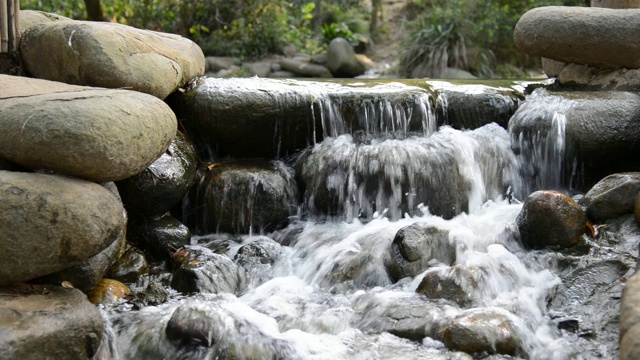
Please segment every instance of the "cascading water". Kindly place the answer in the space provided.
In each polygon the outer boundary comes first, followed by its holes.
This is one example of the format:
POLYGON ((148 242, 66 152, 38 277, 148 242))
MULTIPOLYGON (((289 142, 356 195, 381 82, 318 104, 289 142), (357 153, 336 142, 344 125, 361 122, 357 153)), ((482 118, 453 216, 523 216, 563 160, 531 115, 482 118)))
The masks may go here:
MULTIPOLYGON (((314 122, 322 124, 324 139, 293 157, 292 165, 304 187, 304 207, 286 228, 261 236, 205 235, 193 238, 193 249, 209 248, 234 260, 243 276, 236 293, 182 295, 173 291, 169 303, 137 309, 125 304, 102 309, 110 327, 101 355, 117 359, 472 359, 467 353, 449 350, 468 340, 467 351, 482 359, 584 359, 597 355, 606 358, 615 356, 615 344, 598 343, 589 347, 576 335, 561 329, 547 307, 550 296, 561 284, 559 263, 572 261, 562 256, 524 250, 517 240, 514 221, 522 206, 511 196, 524 197, 533 189, 562 186, 559 173, 562 168, 564 114, 570 104, 557 102, 542 91, 529 96, 515 116, 528 119, 544 103, 544 111, 554 118, 552 128, 532 134, 510 134, 495 123, 464 132, 444 125, 436 131, 433 104, 428 96, 363 99, 357 107, 340 101, 340 96, 304 89, 303 94, 310 94, 309 110, 314 122), (397 233, 406 228, 430 233, 432 244, 426 247, 410 239, 399 244, 397 233), (421 291, 427 278, 434 280, 444 297, 421 291), (421 258, 426 252, 434 256, 421 258)), ((227 271, 212 265, 210 271, 227 271)))

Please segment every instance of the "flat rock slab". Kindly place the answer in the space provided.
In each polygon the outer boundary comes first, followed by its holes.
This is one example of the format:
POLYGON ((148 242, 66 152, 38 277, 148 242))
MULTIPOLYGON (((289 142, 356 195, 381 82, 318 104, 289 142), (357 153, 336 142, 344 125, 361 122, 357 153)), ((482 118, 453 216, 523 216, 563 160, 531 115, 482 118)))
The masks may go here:
POLYGON ((112 181, 127 178, 144 170, 165 151, 176 133, 177 121, 171 109, 162 101, 152 96, 132 91, 89 88, 42 80, 0 75, 0 125, 3 131, 0 141, 0 157, 27 168, 52 170, 61 173, 100 182, 112 181))
POLYGON ((150 94, 162 99, 193 78, 204 75, 205 59, 201 49, 193 42, 181 36, 139 29, 116 23, 77 21, 53 21, 38 24, 31 27, 22 35, 20 49, 24 65, 34 77, 79 85, 85 85, 112 88, 126 88, 150 94))
POLYGON ((79 264, 100 252, 114 242, 122 233, 126 218, 122 204, 111 192, 98 184, 76 179, 53 175, 0 171, 0 242, 0 286, 28 280, 55 272, 79 264))
POLYGON ((31 359, 29 360, 50 359, 63 360, 88 359, 93 358, 100 344, 103 331, 103 323, 99 312, 96 307, 87 300, 86 296, 77 289, 38 285, 20 285, 9 288, 0 288, 0 358, 6 360, 31 359))
POLYGON ((540 56, 555 60, 604 68, 640 68, 640 9, 609 9, 603 8, 550 6, 535 8, 524 14, 517 23, 514 32, 514 41, 519 50, 530 55, 540 56))

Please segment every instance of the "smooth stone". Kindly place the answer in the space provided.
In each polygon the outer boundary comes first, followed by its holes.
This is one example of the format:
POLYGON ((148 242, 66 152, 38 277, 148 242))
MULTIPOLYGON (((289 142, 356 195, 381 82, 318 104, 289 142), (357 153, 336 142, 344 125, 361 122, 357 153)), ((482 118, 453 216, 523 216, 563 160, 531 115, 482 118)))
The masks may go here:
POLYGON ((0 231, 3 235, 0 240, 0 285, 4 285, 32 279, 78 265, 105 249, 121 236, 126 222, 126 215, 120 201, 110 192, 100 185, 82 180, 53 175, 0 171, 0 231))
POLYGON ((593 90, 635 91, 636 92, 640 91, 640 69, 601 69, 584 65, 574 64, 567 64, 560 62, 556 62, 562 65, 561 70, 557 73, 558 82, 561 86, 584 89, 593 90))
POLYGON ((348 41, 342 38, 338 37, 330 41, 327 53, 327 60, 325 65, 335 77, 353 77, 364 74, 365 70, 365 66, 357 59, 354 49, 348 41))
POLYGON ((205 72, 217 72, 221 70, 228 69, 233 65, 239 65, 239 60, 235 58, 231 57, 226 57, 206 56, 205 59, 205 72))
POLYGON ((265 61, 260 62, 244 63, 243 62, 242 66, 246 71, 248 76, 255 76, 263 78, 268 77, 271 72, 271 63, 265 61))
POLYGON ((77 289, 40 285, 18 285, 0 289, 0 358, 7 360, 20 360, 24 359, 37 360, 53 359, 61 360, 91 359, 96 353, 102 340, 103 322, 98 309, 88 301, 85 295, 77 289))
POLYGON ((23 34, 20 46, 23 63, 33 77, 72 84, 114 88, 128 88, 155 96, 162 99, 195 77, 204 75, 205 59, 200 47, 190 40, 177 35, 138 29, 117 23, 81 21, 56 21, 34 25, 23 34), (52 56, 42 56, 43 51, 52 56))
POLYGON ((543 57, 565 62, 587 65, 602 68, 640 68, 640 9, 628 9, 620 10, 600 8, 549 6, 535 8, 524 14, 517 23, 514 30, 514 41, 519 50, 530 55, 543 57))
POLYGON ((166 260, 170 258, 171 254, 181 247, 190 243, 191 235, 190 230, 186 226, 169 214, 157 218, 137 217, 131 217, 127 229, 128 241, 143 250, 149 259, 157 261, 166 260))
POLYGON ((198 293, 225 293, 238 294, 242 292, 245 286, 245 272, 235 264, 229 257, 215 253, 209 249, 199 246, 188 246, 178 251, 172 258, 177 267, 177 271, 174 271, 171 283, 171 287, 185 294, 198 293))
POLYGON ((42 23, 46 23, 56 21, 71 21, 72 19, 53 13, 49 13, 41 11, 31 10, 25 10, 21 9, 19 13, 19 25, 20 39, 26 31, 30 28, 34 26, 42 23))
POLYGON ((456 303, 461 307, 465 307, 471 304, 475 298, 474 293, 478 288, 478 280, 481 276, 480 272, 464 268, 457 265, 452 267, 430 271, 424 276, 415 292, 423 295, 431 299, 446 299, 456 303))
POLYGON ((124 179, 143 171, 165 151, 176 133, 177 120, 170 108, 163 101, 148 95, 131 91, 88 88, 29 78, 0 75, 0 123, 4 133, 0 140, 0 157, 25 167, 33 169, 44 169, 101 182, 124 179))
POLYGON ((633 173, 620 173, 607 176, 591 188, 580 201, 580 205, 586 207, 586 211, 588 216, 592 221, 601 222, 628 214, 634 213, 635 201, 636 197, 640 192, 640 171, 633 173))
POLYGON ((124 300, 127 296, 131 295, 131 290, 124 284, 116 280, 104 278, 100 281, 87 295, 90 302, 97 305, 101 304, 105 305, 109 304, 113 304, 124 300))
POLYGON ((195 179, 198 159, 194 147, 184 134, 178 133, 169 145, 168 149, 145 170, 133 176, 116 183, 126 209, 132 215, 157 216, 164 214, 169 211, 172 206, 180 201, 191 187, 195 179))
POLYGON ((280 61, 280 65, 283 70, 293 73, 299 76, 309 77, 326 78, 333 78, 332 73, 323 65, 311 63, 307 61, 301 61, 293 59, 289 59, 285 58, 280 61))
POLYGON ((536 191, 527 198, 516 220, 522 244, 527 248, 534 249, 548 248, 566 249, 578 244, 581 236, 586 232, 587 216, 578 204, 570 197, 556 191, 536 191))

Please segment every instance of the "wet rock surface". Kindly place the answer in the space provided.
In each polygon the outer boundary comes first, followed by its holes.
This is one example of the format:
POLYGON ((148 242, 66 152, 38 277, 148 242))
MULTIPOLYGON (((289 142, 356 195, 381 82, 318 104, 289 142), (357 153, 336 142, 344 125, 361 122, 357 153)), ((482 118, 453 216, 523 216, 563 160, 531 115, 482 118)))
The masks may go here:
POLYGON ((619 217, 626 214, 634 213, 635 199, 640 192, 640 173, 622 173, 610 175, 603 179, 591 188, 580 201, 580 205, 585 206, 587 214, 592 221, 601 222, 619 217))
POLYGON ((103 321, 97 308, 87 300, 85 295, 76 289, 45 285, 16 285, 16 286, 0 288, 0 358, 9 360, 28 359, 67 359, 71 360, 92 358, 96 353, 102 339, 103 321))
POLYGON ((580 238, 586 231, 587 217, 585 213, 572 198, 555 191, 538 191, 531 194, 525 202, 521 211, 516 220, 519 231, 521 241, 525 247, 536 249, 547 248, 566 249, 578 244, 580 238))
POLYGON ((131 290, 124 284, 116 280, 103 278, 87 295, 90 302, 97 305, 101 304, 105 305, 112 304, 123 301, 127 296, 131 295, 131 290))
POLYGON ((477 279, 480 275, 479 271, 469 270, 459 266, 452 267, 428 272, 423 278, 415 291, 431 299, 446 299, 456 303, 460 306, 464 307, 472 303, 474 299, 474 293, 477 289, 478 283, 477 279))
POLYGON ((127 237, 129 242, 135 245, 142 250, 152 260, 159 261, 169 259, 172 253, 183 246, 189 244, 191 236, 191 232, 186 226, 169 214, 157 218, 137 217, 130 218, 127 230, 127 237))
POLYGON ((189 246, 180 250, 173 256, 173 260, 176 266, 171 282, 171 287, 185 294, 196 293, 226 293, 237 294, 241 293, 246 285, 246 276, 243 269, 239 268, 230 258, 224 255, 217 254, 206 248, 199 246, 189 246))
POLYGON ((143 253, 134 247, 128 246, 126 249, 114 262, 108 270, 107 275, 110 278, 125 283, 131 283, 135 282, 144 274, 149 273, 149 265, 143 253))

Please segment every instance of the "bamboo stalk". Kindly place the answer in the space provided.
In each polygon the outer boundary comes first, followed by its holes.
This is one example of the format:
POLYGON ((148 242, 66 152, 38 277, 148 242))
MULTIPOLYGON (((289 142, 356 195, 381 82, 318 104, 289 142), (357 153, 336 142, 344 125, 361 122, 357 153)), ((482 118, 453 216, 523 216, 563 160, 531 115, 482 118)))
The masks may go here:
POLYGON ((15 21, 16 23, 15 15, 16 11, 15 6, 15 0, 6 0, 7 6, 7 16, 8 22, 7 20, 8 27, 7 25, 8 31, 8 51, 11 53, 15 51, 17 42, 16 26, 15 21))
POLYGON ((6 1, 0 1, 0 53, 8 53, 8 24, 7 5, 6 1))

